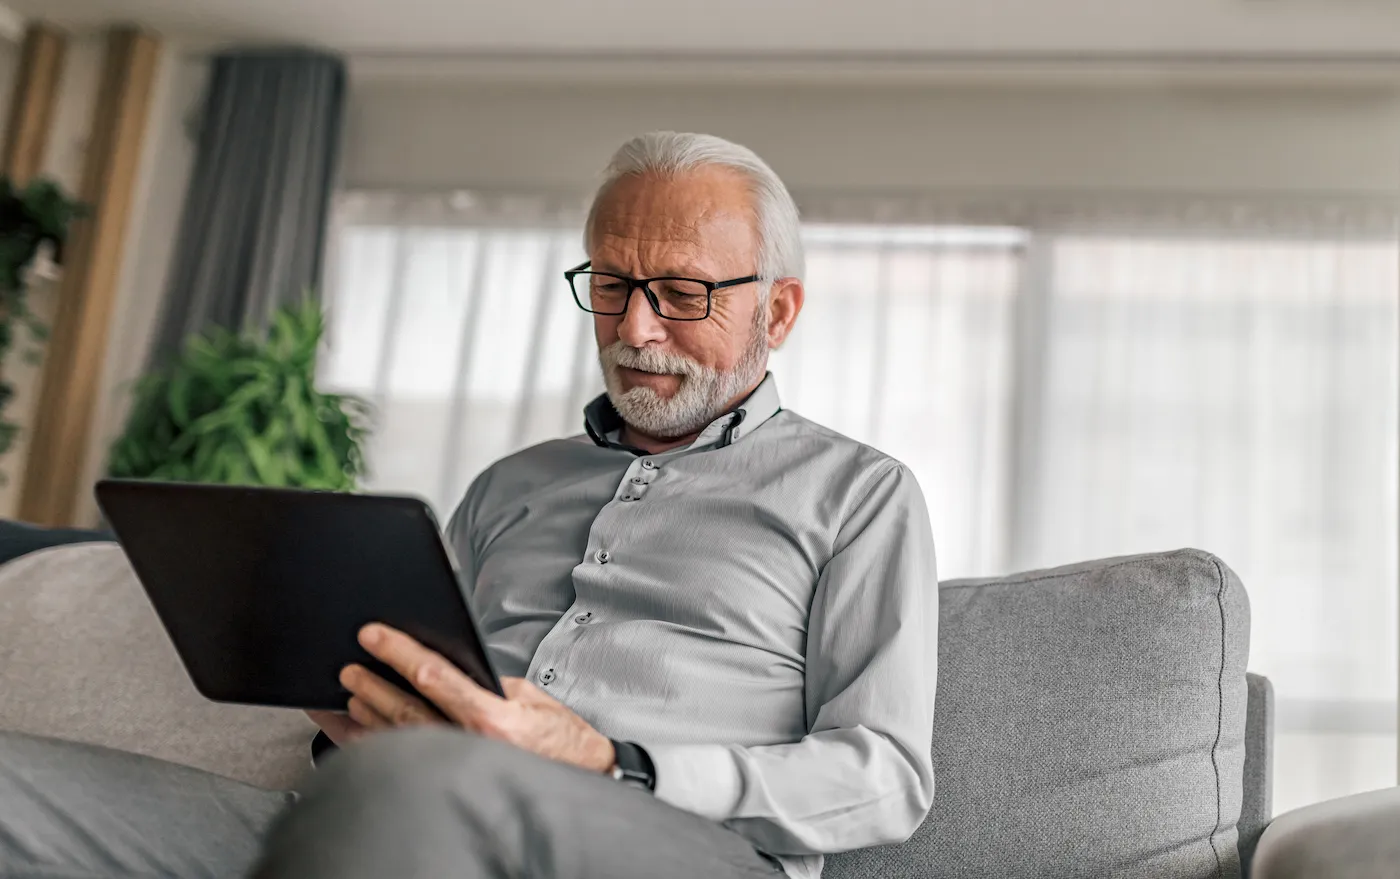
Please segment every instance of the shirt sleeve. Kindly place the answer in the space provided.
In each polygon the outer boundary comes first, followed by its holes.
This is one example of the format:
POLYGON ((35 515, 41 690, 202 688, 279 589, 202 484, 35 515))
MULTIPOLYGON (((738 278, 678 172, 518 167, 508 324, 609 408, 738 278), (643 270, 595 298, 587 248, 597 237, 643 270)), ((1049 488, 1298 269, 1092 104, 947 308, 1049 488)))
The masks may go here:
POLYGON ((645 745, 656 766, 658 799, 726 825, 772 855, 805 855, 835 852, 906 840, 923 821, 933 801, 934 783, 931 748, 937 658, 938 594, 934 549, 926 503, 914 477, 903 465, 895 465, 878 474, 839 532, 835 552, 820 574, 810 612, 806 656, 806 701, 809 733, 796 743, 749 747, 719 744, 645 745))
POLYGON ((444 539, 451 549, 457 568, 459 583, 465 599, 470 603, 475 588, 479 548, 474 541, 475 529, 475 518, 489 473, 489 469, 473 480, 463 498, 452 514, 444 530, 444 539))

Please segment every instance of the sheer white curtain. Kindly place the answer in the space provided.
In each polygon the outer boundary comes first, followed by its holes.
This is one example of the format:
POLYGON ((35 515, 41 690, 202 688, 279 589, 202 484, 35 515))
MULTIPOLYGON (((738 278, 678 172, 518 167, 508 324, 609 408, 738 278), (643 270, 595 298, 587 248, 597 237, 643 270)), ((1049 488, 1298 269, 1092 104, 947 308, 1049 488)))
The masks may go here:
MULTIPOLYGON (((369 444, 370 488, 419 494, 447 516, 474 476, 497 458, 546 438, 581 433, 584 403, 602 391, 590 316, 577 308, 561 273, 583 259, 577 206, 540 199, 493 200, 354 194, 342 198, 334 230, 327 296, 330 328, 321 377, 333 388, 367 396, 376 405, 376 429, 369 444)), ((806 306, 793 337, 771 362, 785 406, 897 456, 912 468, 929 494, 944 570, 972 573, 1002 568, 1006 559, 1006 459, 1011 398, 1010 337, 1023 233, 1010 229, 867 225, 813 226, 806 229, 810 281, 806 306)))
POLYGON ((1037 414, 1013 563, 1026 568, 1175 546, 1198 546, 1219 554, 1240 574, 1252 597, 1251 668, 1273 678, 1279 700, 1276 801, 1281 808, 1395 782, 1398 425, 1397 336, 1400 290, 1395 239, 1329 226, 1304 234, 1221 233, 1211 237, 1171 237, 1158 234, 1067 234, 1048 238, 1031 295, 1044 296, 1044 340, 1039 371, 1025 397, 1037 414))
POLYGON ((808 259, 807 299, 792 336, 769 360, 787 408, 897 457, 912 469, 928 499, 944 577, 1004 570, 1007 562, 1010 434, 1014 386, 1012 351, 1023 234, 1015 229, 872 225, 812 225, 805 230, 808 259))
POLYGON ((375 406, 375 429, 368 445, 369 488, 420 494, 446 519, 474 476, 494 460, 537 441, 581 431, 583 403, 601 391, 590 324, 570 297, 561 275, 579 248, 575 232, 549 229, 400 227, 373 225, 346 227, 341 234, 339 273, 329 301, 330 341, 321 371, 330 386, 366 396, 375 406))
MULTIPOLYGON (((1216 552, 1240 573, 1253 599, 1252 667, 1274 679, 1280 702, 1275 805, 1281 808, 1395 783, 1397 550, 1400 437, 1400 283, 1395 211, 1246 205, 1085 209, 1063 206, 972 210, 906 201, 806 204, 806 214, 843 222, 808 225, 808 301, 792 337, 771 362, 787 407, 905 460, 925 487, 945 577, 992 574, 1112 555, 1193 546, 1216 552)), ((421 196, 349 194, 339 204, 329 267, 330 343, 322 373, 329 385, 370 396, 378 408, 369 488, 421 494, 445 517, 475 475, 492 461, 532 442, 581 431, 581 406, 601 389, 589 317, 575 307, 560 273, 582 259, 579 201, 452 194, 421 196)))

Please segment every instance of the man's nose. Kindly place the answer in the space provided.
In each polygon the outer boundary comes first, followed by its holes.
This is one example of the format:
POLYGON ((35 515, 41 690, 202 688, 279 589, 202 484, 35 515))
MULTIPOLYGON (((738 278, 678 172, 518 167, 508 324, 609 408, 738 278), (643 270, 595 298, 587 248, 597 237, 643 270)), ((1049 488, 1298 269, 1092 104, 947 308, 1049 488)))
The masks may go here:
POLYGON ((643 288, 637 287, 629 298, 627 308, 618 327, 618 338, 630 347, 638 348, 648 343, 662 341, 666 338, 667 334, 664 320, 656 314, 646 296, 643 288))

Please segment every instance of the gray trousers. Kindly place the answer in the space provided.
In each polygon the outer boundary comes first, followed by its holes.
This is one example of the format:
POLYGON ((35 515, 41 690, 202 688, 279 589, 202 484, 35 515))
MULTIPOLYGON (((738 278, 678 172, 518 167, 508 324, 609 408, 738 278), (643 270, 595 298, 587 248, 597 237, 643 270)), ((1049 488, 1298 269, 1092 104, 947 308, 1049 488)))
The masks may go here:
POLYGON ((8 879, 91 879, 95 877, 255 877, 264 879, 423 877, 581 879, 707 879, 725 877, 781 877, 780 869, 737 834, 601 776, 558 764, 473 735, 445 729, 381 734, 330 758, 299 797, 256 789, 191 769, 119 752, 0 732, 0 877, 8 879))

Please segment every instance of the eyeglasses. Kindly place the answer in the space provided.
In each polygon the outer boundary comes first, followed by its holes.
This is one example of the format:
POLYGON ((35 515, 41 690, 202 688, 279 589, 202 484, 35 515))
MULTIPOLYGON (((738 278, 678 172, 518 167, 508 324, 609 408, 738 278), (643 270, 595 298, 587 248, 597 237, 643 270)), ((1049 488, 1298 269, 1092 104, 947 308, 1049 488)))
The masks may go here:
POLYGON ((654 312, 661 318, 679 321, 702 320, 710 316, 713 291, 759 281, 761 276, 753 275, 719 282, 675 277, 635 279, 613 274, 587 271, 591 262, 586 262, 564 273, 579 307, 589 313, 614 316, 625 315, 633 290, 641 289, 654 312))

